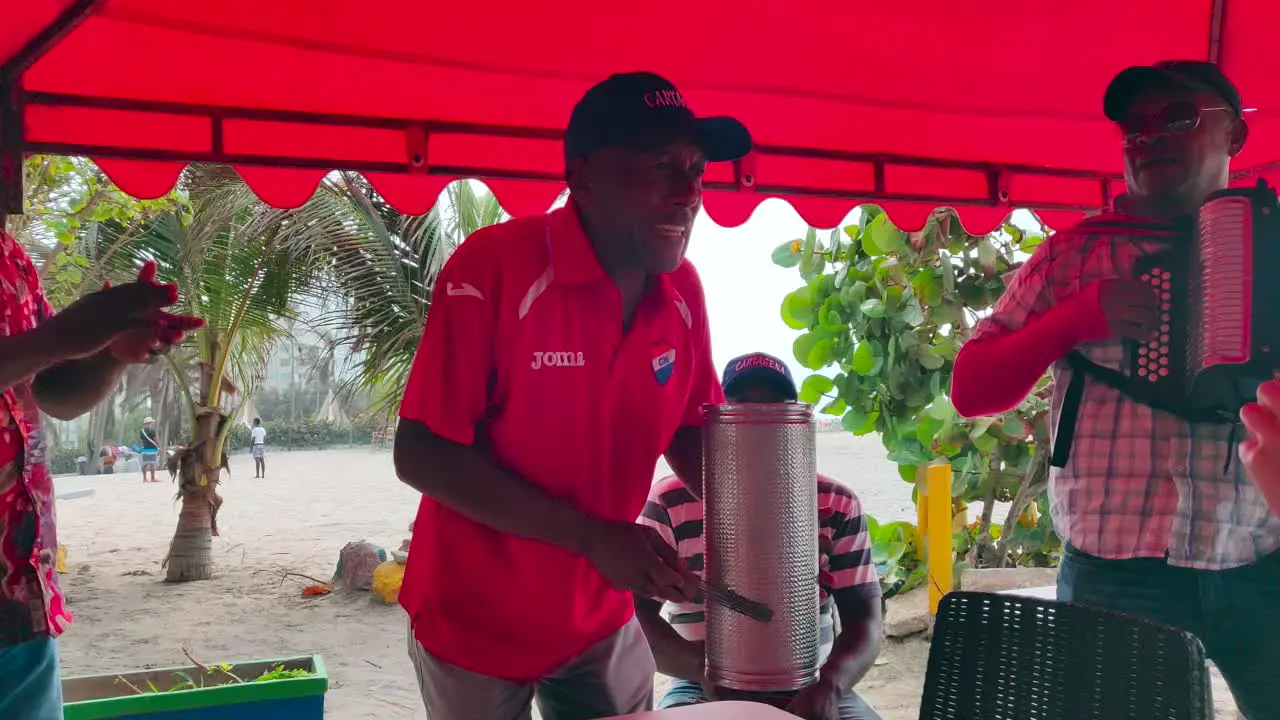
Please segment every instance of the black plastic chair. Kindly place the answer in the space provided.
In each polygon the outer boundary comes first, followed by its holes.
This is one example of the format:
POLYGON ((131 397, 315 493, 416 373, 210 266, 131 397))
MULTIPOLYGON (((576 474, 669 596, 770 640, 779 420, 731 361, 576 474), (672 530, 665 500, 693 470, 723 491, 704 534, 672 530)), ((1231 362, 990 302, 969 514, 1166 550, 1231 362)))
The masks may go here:
POLYGON ((1204 648, 1198 639, 1189 633, 1138 618, 1075 604, 1004 594, 956 592, 943 597, 934 628, 919 720, 1213 720, 1213 706, 1204 648))

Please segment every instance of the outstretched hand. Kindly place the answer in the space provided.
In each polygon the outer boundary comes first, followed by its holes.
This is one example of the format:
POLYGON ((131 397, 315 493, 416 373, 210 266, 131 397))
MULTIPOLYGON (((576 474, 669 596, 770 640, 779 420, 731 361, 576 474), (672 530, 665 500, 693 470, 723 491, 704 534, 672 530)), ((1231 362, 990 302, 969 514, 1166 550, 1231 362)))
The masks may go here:
POLYGON ((1241 412, 1241 419, 1249 434, 1248 438, 1240 443, 1238 451, 1251 479, 1264 495, 1274 515, 1280 516, 1280 379, 1275 379, 1259 385, 1257 402, 1245 406, 1241 412))
MULTIPOLYGON (((146 322, 140 326, 124 331, 113 340, 109 347, 113 355, 123 362, 136 363, 147 362, 154 356, 166 353, 175 345, 179 344, 187 332, 203 326, 204 322, 201 318, 171 314, 156 307, 144 314, 146 322)), ((156 282, 156 263, 147 261, 140 271, 135 282, 128 284, 165 290, 168 300, 160 308, 173 304, 178 299, 178 287, 174 284, 160 284, 156 282)), ((110 291, 110 285, 106 284, 103 291, 110 291)))

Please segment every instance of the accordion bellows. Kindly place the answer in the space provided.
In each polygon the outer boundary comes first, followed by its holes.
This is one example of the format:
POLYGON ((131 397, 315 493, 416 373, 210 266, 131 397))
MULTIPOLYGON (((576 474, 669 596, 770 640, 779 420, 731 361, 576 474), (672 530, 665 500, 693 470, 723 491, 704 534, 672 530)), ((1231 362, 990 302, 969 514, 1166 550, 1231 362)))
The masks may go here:
POLYGON ((1218 412, 1230 418, 1255 397, 1258 384, 1271 378, 1280 365, 1280 295, 1276 282, 1265 275, 1280 259, 1280 210, 1274 190, 1262 182, 1255 188, 1225 190, 1214 194, 1201 206, 1196 231, 1188 243, 1176 243, 1170 251, 1151 255, 1136 269, 1141 280, 1151 285, 1160 302, 1162 327, 1152 338, 1134 348, 1131 376, 1191 413, 1218 412))
POLYGON ((818 532, 815 427, 812 407, 801 403, 762 404, 745 403, 704 406, 705 573, 708 580, 769 606, 774 613, 770 622, 760 622, 715 603, 706 604, 706 646, 708 679, 717 686, 752 692, 792 691, 814 682, 818 671, 819 639, 818 532))

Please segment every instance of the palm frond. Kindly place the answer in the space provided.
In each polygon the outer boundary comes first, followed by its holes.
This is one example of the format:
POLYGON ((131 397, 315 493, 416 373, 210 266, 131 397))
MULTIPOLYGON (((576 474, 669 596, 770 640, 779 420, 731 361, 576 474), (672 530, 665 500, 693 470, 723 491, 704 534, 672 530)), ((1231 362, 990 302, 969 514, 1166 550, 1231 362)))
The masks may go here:
MULTIPOLYGON (((264 374, 269 354, 279 339, 288 335, 287 320, 297 315, 297 301, 320 277, 313 253, 304 244, 284 242, 301 211, 272 209, 261 202, 231 169, 218 166, 192 166, 181 179, 189 203, 158 216, 133 233, 121 227, 104 227, 99 244, 110 244, 111 256, 101 258, 101 272, 110 279, 125 280, 135 274, 145 260, 156 261, 159 280, 178 283, 182 291, 177 311, 204 318, 206 326, 195 333, 191 346, 200 361, 212 368, 219 381, 224 377, 235 387, 250 389, 264 374)), ((218 405, 216 397, 196 399, 201 404, 218 405)), ((198 377, 183 373, 191 382, 198 383, 198 377)))
POLYGON ((405 216, 388 205, 361 177, 345 174, 326 182, 298 221, 312 250, 323 256, 332 291, 323 300, 333 308, 322 315, 318 324, 331 331, 331 353, 343 348, 358 357, 352 382, 341 390, 349 394, 355 388, 373 393, 378 398, 371 413, 394 413, 422 335, 432 290, 442 267, 459 242, 478 228, 507 219, 494 197, 467 181, 454 182, 433 210, 422 216, 405 216))

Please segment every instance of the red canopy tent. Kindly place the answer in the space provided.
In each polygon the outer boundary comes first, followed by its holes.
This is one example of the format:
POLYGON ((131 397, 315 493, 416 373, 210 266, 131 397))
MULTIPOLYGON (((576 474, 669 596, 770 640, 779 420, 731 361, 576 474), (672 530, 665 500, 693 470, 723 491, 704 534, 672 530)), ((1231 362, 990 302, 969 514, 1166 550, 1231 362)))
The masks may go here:
POLYGON ((956 205, 970 230, 987 231, 1016 207, 1036 208, 1054 225, 1106 204, 1119 185, 1118 137, 1100 113, 1106 80, 1123 66, 1165 59, 1216 59, 1237 84, 1252 113, 1253 136, 1235 168, 1242 182, 1280 169, 1280 91, 1266 47, 1280 28, 1280 4, 1270 0, 1026 0, 881 2, 738 0, 648 0, 642 3, 534 0, 464 3, 424 0, 214 0, 0 0, 0 80, 6 91, 0 125, 5 211, 21 211, 18 160, 24 152, 90 155, 124 191, 145 198, 170 190, 185 162, 230 162, 266 202, 285 207, 304 203, 328 169, 361 170, 387 199, 405 212, 426 212, 445 183, 458 177, 484 177, 509 212, 544 212, 561 187, 560 133, 573 103, 588 85, 613 72, 646 68, 669 76, 700 114, 734 114, 752 129, 758 150, 743 162, 711 170, 705 208, 722 225, 740 224, 766 196, 784 196, 812 225, 832 227, 858 202, 881 202, 900 226, 913 229, 935 205, 956 205))

